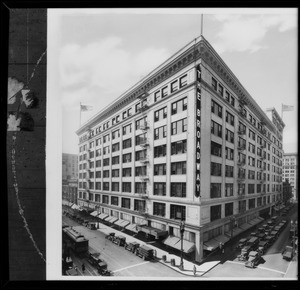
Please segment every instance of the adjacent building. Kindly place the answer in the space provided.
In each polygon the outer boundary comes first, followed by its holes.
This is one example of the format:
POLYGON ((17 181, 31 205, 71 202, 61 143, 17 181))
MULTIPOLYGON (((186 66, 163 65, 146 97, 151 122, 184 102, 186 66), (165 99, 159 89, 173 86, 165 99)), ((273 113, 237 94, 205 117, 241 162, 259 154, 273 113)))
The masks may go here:
POLYGON ((282 199, 282 135, 284 124, 274 108, 269 112, 271 119, 266 115, 205 38, 201 36, 188 44, 127 91, 106 108, 98 113, 76 132, 79 138, 79 165, 78 204, 95 209, 104 216, 109 215, 129 223, 128 228, 142 230, 149 232, 158 238, 164 237, 163 242, 174 248, 180 249, 180 224, 184 221, 183 249, 185 253, 189 253, 197 261, 201 261, 202 257, 240 232, 259 222, 262 216, 272 213, 272 207, 282 199))
POLYGON ((298 200, 297 186, 298 182, 298 164, 297 160, 298 158, 298 154, 296 153, 284 153, 283 156, 283 180, 287 179, 292 187, 292 192, 293 198, 294 200, 298 200))
POLYGON ((78 156, 77 154, 73 154, 63 153, 62 156, 62 180, 77 179, 78 177, 78 156))

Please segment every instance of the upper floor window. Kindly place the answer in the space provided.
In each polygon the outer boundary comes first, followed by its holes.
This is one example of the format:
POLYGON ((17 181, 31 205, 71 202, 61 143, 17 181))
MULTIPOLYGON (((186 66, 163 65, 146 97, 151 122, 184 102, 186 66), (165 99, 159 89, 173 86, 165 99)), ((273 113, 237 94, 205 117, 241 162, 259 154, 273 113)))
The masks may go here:
POLYGON ((186 174, 186 161, 182 162, 175 162, 171 163, 171 175, 184 174, 186 174))
POLYGON ((211 154, 215 156, 221 157, 222 155, 222 145, 215 142, 211 141, 211 154))
POLYGON ((154 167, 154 175, 166 175, 166 164, 155 164, 154 167))
POLYGON ((185 75, 179 78, 179 82, 180 88, 181 88, 187 85, 187 75, 185 75))
POLYGON ((158 128, 154 129, 154 140, 156 140, 161 139, 166 137, 167 133, 166 128, 167 128, 165 124, 164 126, 162 126, 158 128))
POLYGON ((180 154, 186 153, 187 149, 187 140, 182 140, 175 142, 171 143, 171 155, 180 154))
POLYGON ((123 149, 130 148, 132 145, 132 140, 130 137, 129 139, 123 140, 123 149))
POLYGON ((132 132, 132 124, 127 124, 129 125, 123 126, 123 136, 128 134, 132 132))
POLYGON ((226 112, 226 122, 233 126, 234 126, 234 116, 230 113, 227 111, 226 112))
POLYGON ((212 100, 211 105, 211 112, 217 115, 221 118, 222 118, 222 106, 221 106, 216 102, 212 100))
POLYGON ((166 145, 164 145, 166 144, 154 147, 154 158, 166 156, 166 145))
POLYGON ((186 197, 186 183, 184 183, 172 182, 171 185, 170 190, 171 188, 170 196, 175 197, 186 197))
POLYGON ((171 82, 171 93, 172 93, 178 90, 178 80, 174 80, 176 81, 171 82))
POLYGON ((212 86, 215 91, 217 91, 217 80, 212 77, 212 86))
POLYGON ((212 122, 211 125, 211 133, 219 137, 222 137, 222 125, 219 124, 213 121, 210 122, 212 122))
POLYGON ((163 107, 165 108, 162 108, 154 112, 154 122, 156 122, 160 120, 165 119, 167 116, 167 107, 163 107))
POLYGON ((171 135, 174 135, 182 133, 187 131, 187 118, 183 118, 185 119, 182 119, 178 121, 172 122, 171 125, 171 135))
POLYGON ((214 176, 221 176, 222 174, 222 164, 217 163, 213 162, 211 162, 211 175, 214 176))
POLYGON ((161 91, 158 91, 154 93, 154 102, 156 102, 160 100, 161 98, 161 91))
POLYGON ((181 112, 187 110, 187 97, 186 97, 182 99, 173 103, 172 102, 171 109, 171 114, 173 115, 181 112))
POLYGON ((162 87, 162 98, 166 97, 168 94, 168 88, 166 85, 163 89, 162 87))
POLYGON ((120 137, 120 130, 119 129, 112 132, 112 138, 113 140, 120 137))

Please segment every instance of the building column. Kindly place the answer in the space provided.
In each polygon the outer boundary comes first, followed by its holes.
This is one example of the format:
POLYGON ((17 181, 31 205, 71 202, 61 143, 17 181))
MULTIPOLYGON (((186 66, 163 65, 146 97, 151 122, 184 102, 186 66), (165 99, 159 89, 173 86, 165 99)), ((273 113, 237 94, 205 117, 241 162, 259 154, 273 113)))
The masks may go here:
POLYGON ((195 260, 196 262, 200 262, 203 256, 203 228, 202 228, 196 233, 195 238, 195 260))

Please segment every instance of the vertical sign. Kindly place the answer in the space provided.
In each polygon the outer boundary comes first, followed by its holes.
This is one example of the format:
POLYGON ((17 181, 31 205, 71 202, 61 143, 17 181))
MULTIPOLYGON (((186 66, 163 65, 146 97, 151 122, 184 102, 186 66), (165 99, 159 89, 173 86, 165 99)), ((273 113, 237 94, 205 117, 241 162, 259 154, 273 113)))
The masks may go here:
POLYGON ((196 197, 200 197, 200 146, 201 126, 201 70, 200 63, 196 68, 196 176, 195 195, 196 197))

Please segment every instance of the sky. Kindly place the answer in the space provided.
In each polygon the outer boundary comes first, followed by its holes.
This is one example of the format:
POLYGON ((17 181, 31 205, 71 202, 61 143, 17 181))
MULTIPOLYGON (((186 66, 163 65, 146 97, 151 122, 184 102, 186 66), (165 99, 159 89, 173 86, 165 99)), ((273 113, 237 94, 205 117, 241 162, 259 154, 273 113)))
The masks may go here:
POLYGON ((56 86, 49 85, 47 90, 48 98, 57 98, 61 108, 54 113, 55 117, 61 118, 62 152, 78 154, 78 138, 75 132, 79 127, 80 120, 79 103, 93 106, 93 111, 81 112, 81 125, 118 97, 142 78, 185 45, 200 35, 201 15, 203 13, 203 34, 262 109, 273 107, 281 114, 281 104, 294 106, 294 111, 284 112, 283 120, 286 125, 283 135, 283 147, 285 152, 297 152, 297 117, 298 113, 297 92, 297 52, 297 9, 233 9, 226 8, 222 9, 129 9, 62 9, 48 9, 48 28, 50 32, 48 38, 48 47, 55 51, 48 60, 51 64, 51 69, 47 74, 49 83, 56 86))

